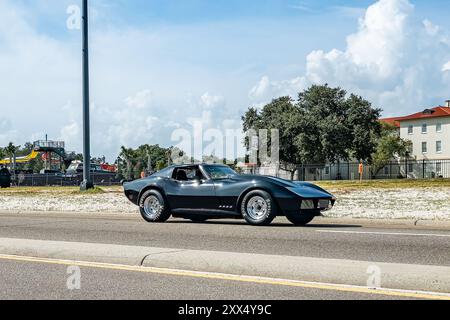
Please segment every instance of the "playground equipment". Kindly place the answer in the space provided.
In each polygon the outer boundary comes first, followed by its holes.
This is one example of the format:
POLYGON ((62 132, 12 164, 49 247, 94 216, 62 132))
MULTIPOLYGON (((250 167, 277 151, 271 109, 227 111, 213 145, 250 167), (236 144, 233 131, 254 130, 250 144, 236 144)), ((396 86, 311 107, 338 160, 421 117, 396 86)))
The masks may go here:
MULTIPOLYGON (((38 152, 34 150, 28 155, 23 157, 16 157, 15 162, 17 163, 15 164, 25 163, 29 162, 39 156, 39 152, 38 152)), ((0 165, 10 165, 10 159, 8 158, 9 159, 0 160, 0 165)))
MULTIPOLYGON (((41 153, 44 155, 43 159, 46 163, 47 168, 47 163, 51 165, 52 154, 58 155, 60 159, 60 163, 66 163, 68 166, 73 159, 72 153, 67 153, 65 150, 65 143, 62 141, 58 141, 40 140, 33 143, 33 150, 29 155, 21 157, 16 157, 15 161, 16 164, 20 164, 27 163, 38 157, 41 153)), ((11 162, 10 158, 5 158, 7 159, 0 160, 0 165, 11 165, 11 162)), ((13 158, 12 162, 14 162, 13 158)))

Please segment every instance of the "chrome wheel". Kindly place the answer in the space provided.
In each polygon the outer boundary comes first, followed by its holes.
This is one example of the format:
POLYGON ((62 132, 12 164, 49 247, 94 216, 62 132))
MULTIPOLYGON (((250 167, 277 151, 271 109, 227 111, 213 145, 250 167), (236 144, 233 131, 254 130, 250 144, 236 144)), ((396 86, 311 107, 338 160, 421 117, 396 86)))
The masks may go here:
POLYGON ((163 210, 164 209, 159 200, 155 195, 150 195, 152 196, 147 197, 144 202, 143 207, 145 214, 151 219, 153 219, 159 216, 163 210))
POLYGON ((247 206, 247 213, 251 218, 255 220, 259 220, 264 219, 268 212, 269 206, 267 202, 263 197, 259 196, 254 196, 248 201, 247 206))

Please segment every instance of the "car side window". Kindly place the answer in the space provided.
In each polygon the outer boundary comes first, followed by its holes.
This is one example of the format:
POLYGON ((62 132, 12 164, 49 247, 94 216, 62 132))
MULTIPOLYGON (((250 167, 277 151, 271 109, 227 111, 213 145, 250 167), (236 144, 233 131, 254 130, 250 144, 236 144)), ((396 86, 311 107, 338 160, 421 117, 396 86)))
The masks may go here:
POLYGON ((177 169, 174 173, 173 178, 178 181, 192 181, 205 179, 202 173, 198 167, 188 167, 186 168, 181 168, 177 169))

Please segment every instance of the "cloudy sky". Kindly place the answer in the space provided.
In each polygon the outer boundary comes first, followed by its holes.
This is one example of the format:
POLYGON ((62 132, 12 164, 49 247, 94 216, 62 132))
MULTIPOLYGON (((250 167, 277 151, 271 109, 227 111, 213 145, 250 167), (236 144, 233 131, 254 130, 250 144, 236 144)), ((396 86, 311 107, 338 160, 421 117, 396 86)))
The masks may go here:
MULTIPOLYGON (((330 83, 362 95, 384 110, 384 116, 401 115, 443 103, 450 98, 450 1, 446 0, 303 0, 91 0, 91 61, 92 153, 97 156, 105 155, 110 160, 114 160, 121 145, 134 147, 145 143, 167 145, 177 144, 172 135, 175 129, 187 129, 200 120, 205 129, 239 128, 241 115, 250 106, 259 106, 280 95, 292 95, 314 83, 330 83)), ((80 5, 81 0, 0 0, 0 146, 12 141, 18 144, 43 138, 46 133, 53 139, 65 140, 69 150, 81 151, 81 31, 66 26, 74 5, 80 5)))

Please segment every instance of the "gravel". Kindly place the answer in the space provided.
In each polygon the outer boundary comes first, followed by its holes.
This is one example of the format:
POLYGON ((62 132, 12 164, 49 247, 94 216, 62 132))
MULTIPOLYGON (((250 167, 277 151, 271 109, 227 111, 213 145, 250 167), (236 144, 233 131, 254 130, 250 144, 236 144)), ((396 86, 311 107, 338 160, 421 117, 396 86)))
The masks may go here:
MULTIPOLYGON (((328 217, 339 217, 381 219, 405 219, 428 220, 450 220, 450 187, 436 188, 427 188, 383 189, 370 188, 347 190, 338 189, 330 191, 339 198, 334 209, 324 214, 328 217)), ((127 200, 121 192, 112 192, 88 195, 45 192, 34 194, 0 194, 0 211, 7 212, 62 212, 108 214, 114 213, 127 214, 136 214, 138 208, 127 200)))

